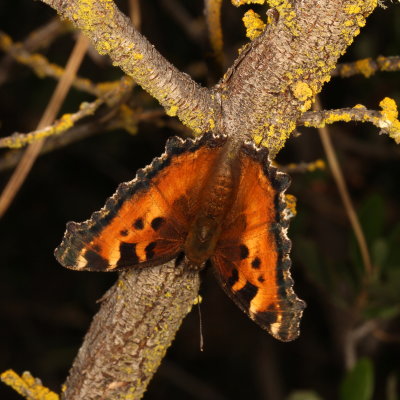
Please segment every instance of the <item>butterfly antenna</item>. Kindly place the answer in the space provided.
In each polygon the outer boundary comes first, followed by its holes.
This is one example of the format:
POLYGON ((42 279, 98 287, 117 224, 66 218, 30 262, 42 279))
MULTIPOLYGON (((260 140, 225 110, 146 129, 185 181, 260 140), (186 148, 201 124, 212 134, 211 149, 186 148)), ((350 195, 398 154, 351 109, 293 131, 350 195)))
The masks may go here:
POLYGON ((204 345, 203 330, 202 319, 200 301, 197 302, 198 307, 199 323, 199 330, 200 346, 200 350, 202 353, 204 349, 204 345))

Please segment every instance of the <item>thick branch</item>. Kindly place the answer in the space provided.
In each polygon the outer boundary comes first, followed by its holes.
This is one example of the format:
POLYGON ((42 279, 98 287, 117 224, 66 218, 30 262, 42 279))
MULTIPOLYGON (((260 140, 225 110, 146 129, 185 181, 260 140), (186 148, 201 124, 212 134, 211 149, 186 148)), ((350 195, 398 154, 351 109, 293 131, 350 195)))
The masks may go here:
POLYGON ((41 0, 57 10, 62 17, 69 19, 91 39, 100 54, 108 54, 112 60, 114 65, 118 66, 165 107, 167 114, 177 116, 186 125, 198 133, 210 130, 214 124, 216 106, 208 89, 202 87, 195 82, 187 75, 179 71, 163 57, 157 51, 132 25, 127 17, 120 12, 112 1, 104 0, 93 1, 89 0, 41 0))
POLYGON ((121 274, 120 278, 105 296, 100 309, 93 321, 71 370, 62 399, 136 399, 141 398, 149 382, 159 365, 174 337, 176 330, 190 309, 187 304, 193 304, 199 290, 199 274, 181 266, 175 266, 173 261, 162 266, 140 270, 134 270, 121 274))
POLYGON ((295 127, 295 122, 301 114, 309 109, 315 96, 330 78, 330 74, 338 59, 346 50, 365 23, 365 18, 372 12, 376 5, 376 0, 370 0, 356 3, 352 0, 337 1, 325 0, 304 0, 293 5, 288 1, 272 1, 279 13, 277 20, 269 24, 265 32, 242 51, 232 70, 227 74, 222 84, 224 91, 222 97, 225 131, 252 136, 255 141, 268 147, 273 155, 277 153, 295 127))

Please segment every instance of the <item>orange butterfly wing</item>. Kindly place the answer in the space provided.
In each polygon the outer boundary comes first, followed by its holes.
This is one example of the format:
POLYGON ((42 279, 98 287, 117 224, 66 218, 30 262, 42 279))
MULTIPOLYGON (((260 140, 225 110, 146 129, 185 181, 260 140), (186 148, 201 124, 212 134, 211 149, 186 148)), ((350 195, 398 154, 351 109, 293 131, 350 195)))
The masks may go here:
POLYGON ((142 267, 160 264, 176 257, 182 250, 190 224, 198 209, 199 193, 219 154, 219 150, 227 139, 221 136, 215 137, 209 134, 196 140, 188 139, 184 141, 178 138, 173 138, 168 141, 165 153, 146 168, 138 171, 136 178, 129 182, 121 184, 114 195, 108 199, 103 209, 93 214, 89 220, 82 223, 69 222, 62 244, 55 251, 56 258, 63 266, 78 270, 111 271, 131 267, 142 267))
POLYGON ((293 284, 289 271, 290 263, 289 254, 291 243, 286 235, 288 224, 289 214, 285 207, 284 192, 289 184, 288 176, 267 165, 267 150, 259 149, 249 144, 244 144, 240 151, 240 173, 241 179, 235 202, 226 219, 214 254, 211 260, 216 270, 218 279, 226 292, 242 310, 277 339, 287 341, 295 339, 299 335, 298 326, 305 303, 297 298, 292 288, 293 284))

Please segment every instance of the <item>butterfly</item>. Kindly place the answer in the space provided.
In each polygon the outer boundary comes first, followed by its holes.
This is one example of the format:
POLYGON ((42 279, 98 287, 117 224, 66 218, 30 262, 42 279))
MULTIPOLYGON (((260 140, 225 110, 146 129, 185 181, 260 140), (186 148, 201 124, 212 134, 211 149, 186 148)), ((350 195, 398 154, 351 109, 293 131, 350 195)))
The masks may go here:
POLYGON ((234 141, 225 135, 208 133, 199 138, 183 140, 175 136, 168 140, 165 153, 139 172, 132 181, 120 184, 115 194, 107 200, 103 208, 93 214, 89 220, 81 223, 69 222, 62 242, 55 252, 56 259, 65 267, 76 270, 97 271, 118 271, 130 268, 141 268, 159 265, 175 258, 184 257, 189 268, 201 269, 206 262, 210 262, 221 286, 233 301, 258 324, 276 338, 282 341, 291 341, 299 335, 299 325, 305 303, 295 295, 289 269, 291 265, 289 254, 291 243, 287 236, 290 214, 285 202, 285 193, 291 179, 270 164, 267 149, 256 147, 252 142, 234 141))

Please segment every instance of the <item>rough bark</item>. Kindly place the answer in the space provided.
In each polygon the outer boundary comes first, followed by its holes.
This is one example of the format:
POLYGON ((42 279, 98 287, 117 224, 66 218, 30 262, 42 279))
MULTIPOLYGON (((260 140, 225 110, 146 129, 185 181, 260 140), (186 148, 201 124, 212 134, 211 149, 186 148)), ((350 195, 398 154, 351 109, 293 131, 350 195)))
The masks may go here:
POLYGON ((95 317, 80 349, 63 389, 62 399, 122 399, 127 400, 141 398, 151 378, 157 369, 185 315, 189 312, 198 293, 199 285, 199 276, 197 272, 189 271, 182 266, 175 266, 173 261, 163 266, 122 273, 116 283, 103 298, 100 310, 95 317))
POLYGON ((320 91, 324 83, 330 80, 330 73, 334 69, 338 59, 346 50, 365 23, 365 18, 372 12, 376 5, 376 0, 359 1, 349 0, 336 1, 328 0, 308 0, 296 2, 294 7, 288 2, 281 2, 277 7, 278 13, 269 13, 276 21, 269 24, 264 33, 243 49, 240 56, 221 84, 222 92, 221 97, 224 131, 250 135, 255 141, 268 147, 273 156, 281 149, 289 136, 296 126, 296 122, 300 115, 311 107, 313 99, 320 91))
MULTIPOLYGON (((171 115, 176 115, 197 133, 214 128, 229 134, 252 138, 268 147, 273 156, 277 153, 296 126, 299 116, 310 108, 314 97, 330 77, 330 72, 365 22, 365 17, 376 7, 376 1, 302 0, 293 5, 287 1, 270 0, 270 4, 277 8, 269 14, 272 21, 263 34, 243 49, 238 59, 219 85, 210 90, 201 88, 186 75, 179 72, 160 55, 129 23, 110 0, 41 0, 53 7, 65 18, 70 19, 92 39, 100 52, 109 54, 113 61, 162 104, 171 115)), ((177 276, 170 265, 125 274, 109 293, 94 321, 68 379, 64 399, 93 399, 140 398, 150 377, 160 362, 182 319, 191 307, 198 285, 198 275, 186 275, 181 269, 177 276)))

